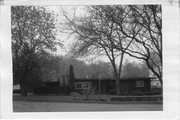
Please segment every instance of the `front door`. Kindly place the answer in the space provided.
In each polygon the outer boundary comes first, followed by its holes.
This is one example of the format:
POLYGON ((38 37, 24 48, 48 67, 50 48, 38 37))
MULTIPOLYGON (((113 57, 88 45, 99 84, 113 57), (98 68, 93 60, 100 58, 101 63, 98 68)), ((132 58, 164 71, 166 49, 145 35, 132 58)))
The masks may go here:
POLYGON ((127 82, 120 82, 120 93, 123 94, 128 94, 129 92, 129 87, 127 82))

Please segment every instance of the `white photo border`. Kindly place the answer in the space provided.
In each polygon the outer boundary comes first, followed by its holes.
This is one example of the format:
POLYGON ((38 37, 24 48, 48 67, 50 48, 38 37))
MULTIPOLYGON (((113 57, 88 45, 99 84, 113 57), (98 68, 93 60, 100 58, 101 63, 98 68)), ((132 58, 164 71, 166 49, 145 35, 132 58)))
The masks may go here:
POLYGON ((1 64, 0 62, 1 67, 0 84, 0 117, 5 118, 44 118, 49 119, 53 118, 70 119, 114 119, 169 119, 180 119, 179 113, 180 113, 180 79, 179 75, 180 71, 180 39, 180 29, 179 31, 180 26, 179 21, 180 21, 179 14, 179 8, 178 1, 174 0, 120 0, 122 1, 116 0, 109 1, 105 0, 94 0, 90 1, 80 0, 56 0, 52 1, 48 0, 43 1, 41 0, 34 0, 30 1, 26 0, 18 0, 16 1, 8 0, 2 2, 0 7, 1 11, 0 17, 1 21, 0 35, 1 34, 0 48, 1 64), (162 18, 163 24, 162 22, 163 44, 163 82, 164 80, 163 89, 163 111, 136 111, 130 112, 132 111, 123 112, 125 111, 117 112, 119 111, 113 112, 53 112, 42 112, 34 113, 36 112, 22 113, 13 113, 12 92, 12 85, 13 87, 12 78, 12 63, 11 40, 11 6, 18 5, 114 5, 116 4, 158 4, 162 5, 162 18))

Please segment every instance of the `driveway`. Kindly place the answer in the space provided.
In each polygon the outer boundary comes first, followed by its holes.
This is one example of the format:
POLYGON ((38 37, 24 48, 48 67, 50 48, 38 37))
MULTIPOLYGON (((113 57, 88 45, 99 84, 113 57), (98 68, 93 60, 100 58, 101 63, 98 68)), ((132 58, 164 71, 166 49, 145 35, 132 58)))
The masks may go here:
POLYGON ((14 101, 13 104, 13 111, 16 112, 75 112, 96 111, 160 111, 163 109, 163 105, 161 104, 106 104, 88 103, 74 103, 56 102, 42 102, 18 101, 14 101))

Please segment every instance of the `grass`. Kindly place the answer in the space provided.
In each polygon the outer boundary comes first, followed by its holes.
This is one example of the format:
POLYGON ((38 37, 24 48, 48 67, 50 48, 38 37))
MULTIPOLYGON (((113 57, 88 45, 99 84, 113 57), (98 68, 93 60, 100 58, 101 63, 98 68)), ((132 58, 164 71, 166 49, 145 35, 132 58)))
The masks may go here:
MULTIPOLYGON (((62 102, 79 103, 106 103, 111 104, 124 103, 143 104, 162 104, 162 101, 111 101, 112 96, 113 97, 118 97, 113 95, 108 95, 104 94, 100 96, 100 97, 99 99, 99 95, 90 95, 88 100, 87 97, 88 96, 82 95, 75 96, 71 95, 42 95, 44 96, 40 95, 32 95, 26 96, 14 95, 13 98, 14 101, 30 101, 34 102, 32 101, 38 102, 36 101, 41 102, 62 102)), ((120 97, 124 97, 126 96, 122 96, 120 97)))

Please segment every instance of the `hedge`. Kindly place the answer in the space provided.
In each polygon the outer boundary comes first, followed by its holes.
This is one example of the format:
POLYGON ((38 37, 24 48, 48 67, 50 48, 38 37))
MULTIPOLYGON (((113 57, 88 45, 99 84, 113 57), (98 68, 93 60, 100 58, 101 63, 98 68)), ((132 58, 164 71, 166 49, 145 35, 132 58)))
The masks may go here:
POLYGON ((49 87, 40 87, 34 88, 34 94, 70 94, 71 90, 70 87, 63 87, 55 86, 51 86, 49 87))
POLYGON ((163 99, 161 95, 157 95, 159 96, 117 96, 111 97, 111 101, 162 101, 162 99, 163 99))

